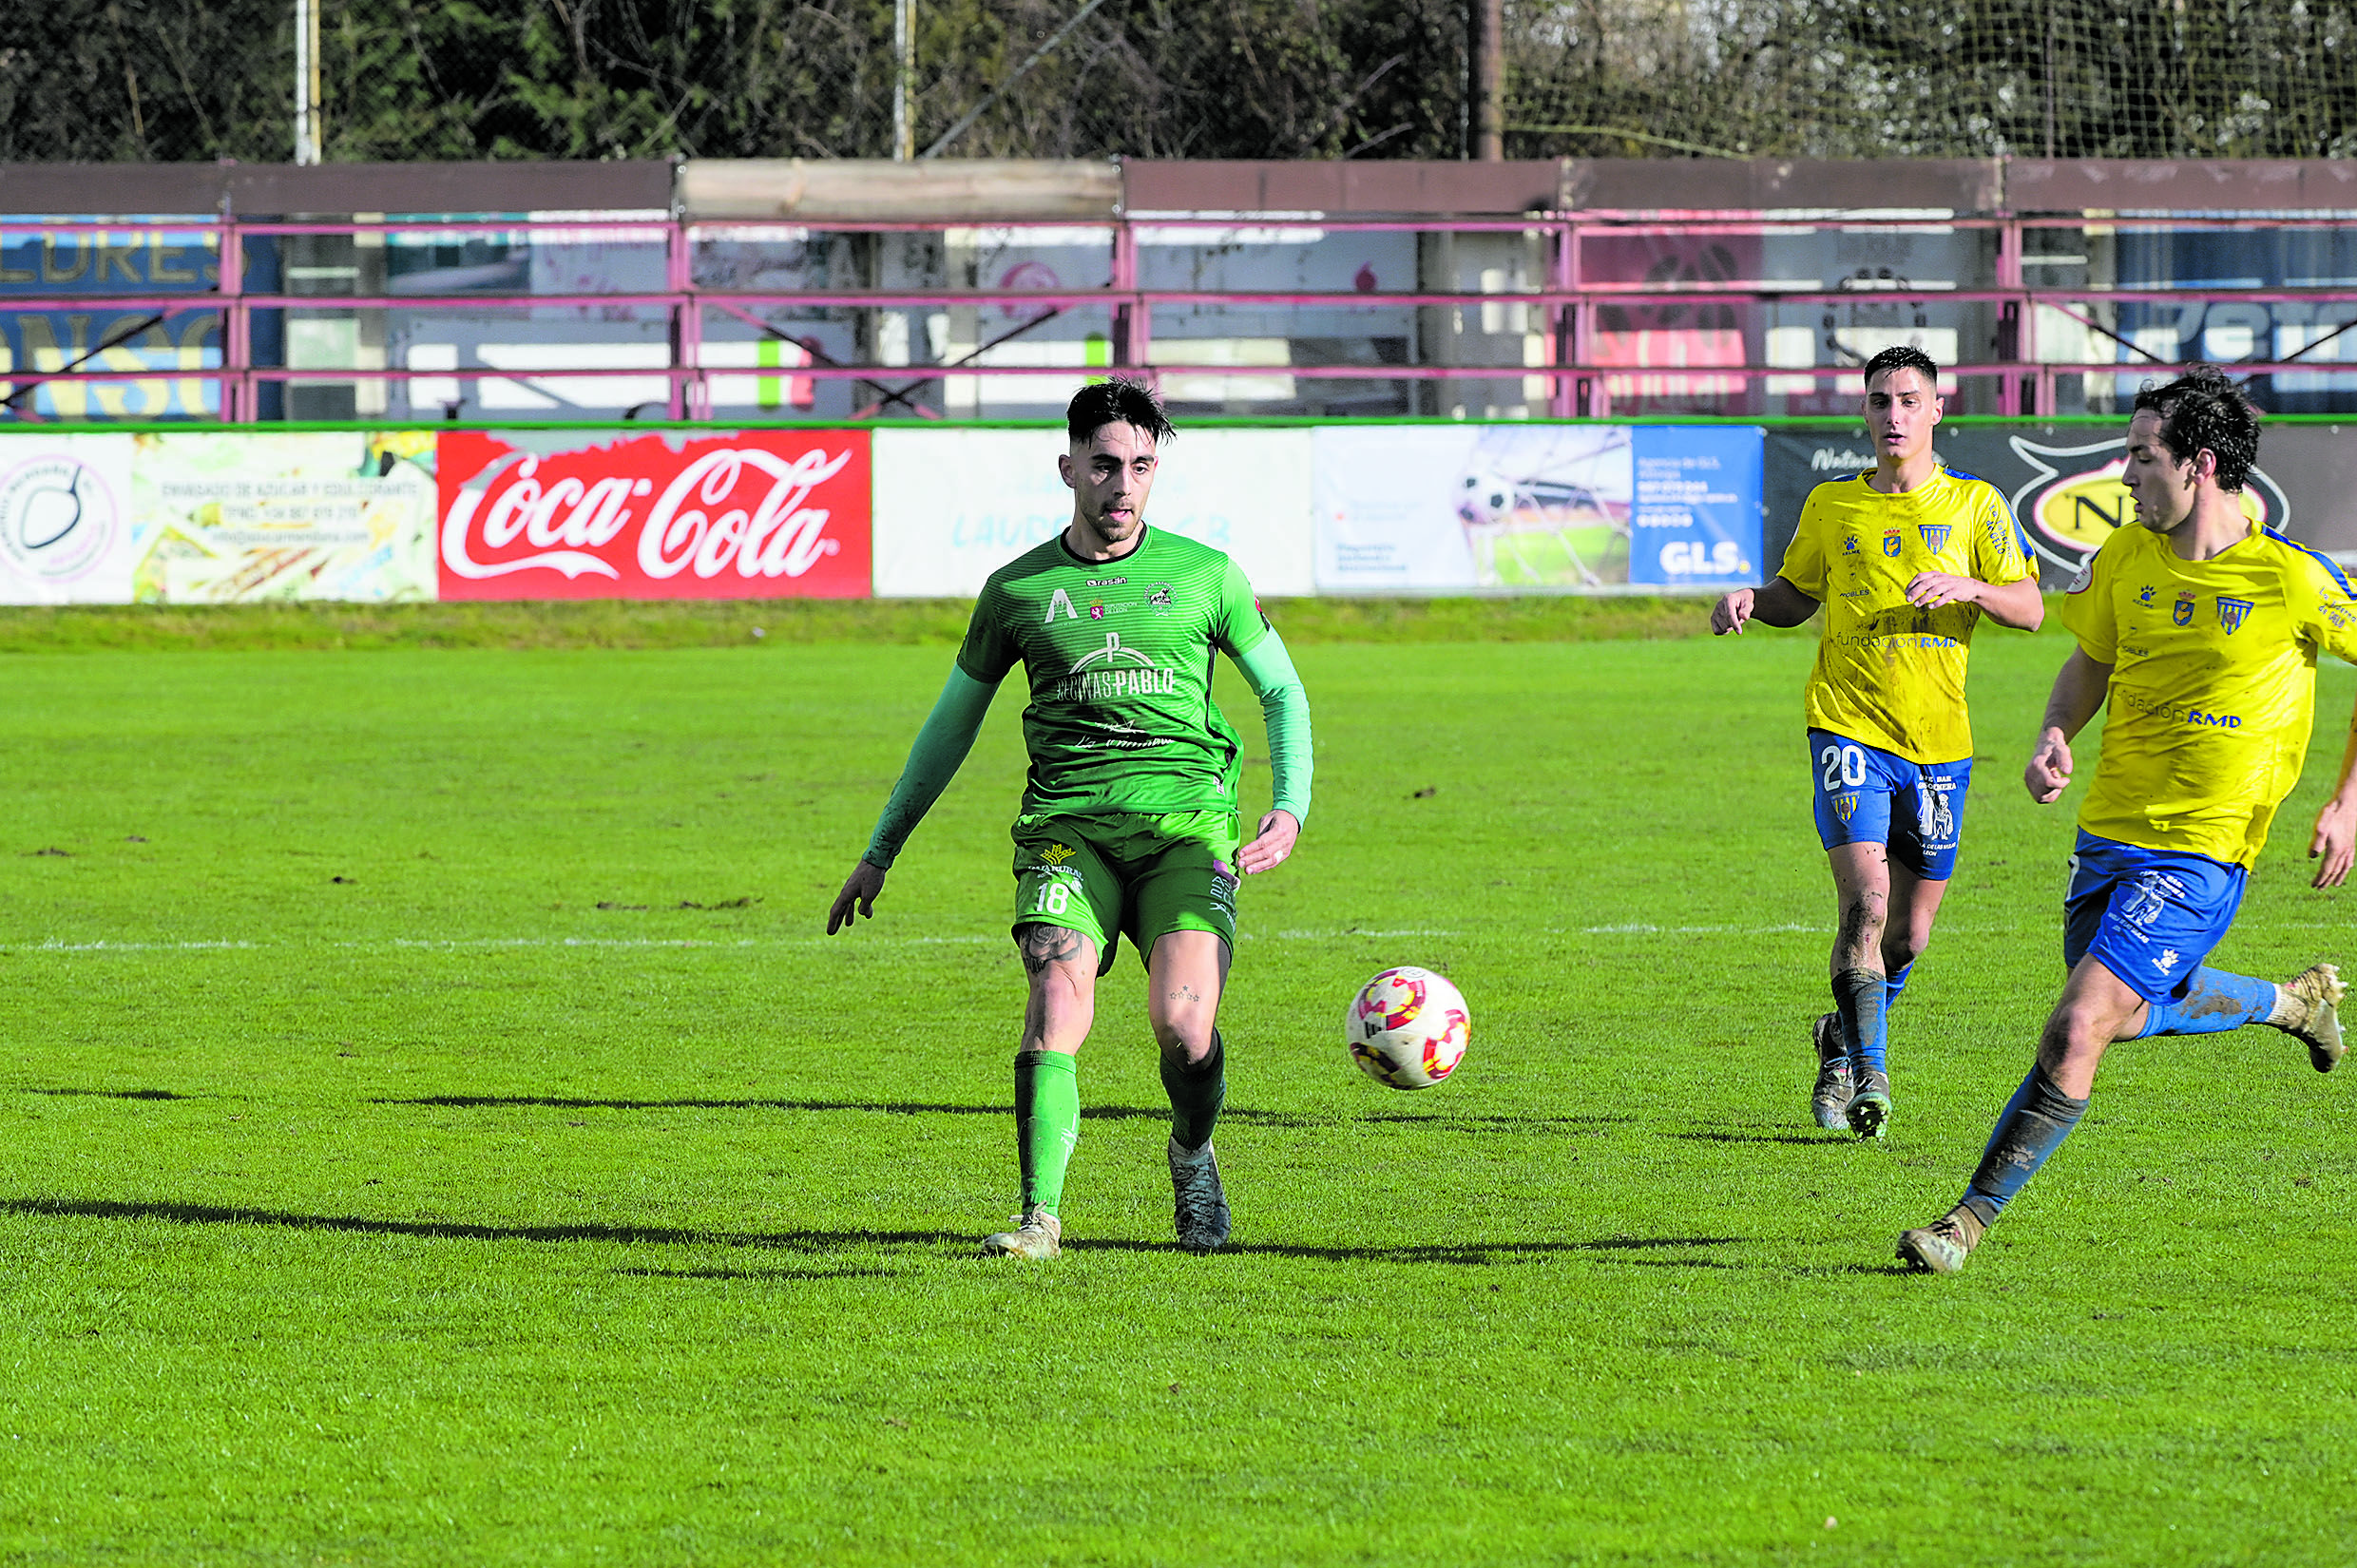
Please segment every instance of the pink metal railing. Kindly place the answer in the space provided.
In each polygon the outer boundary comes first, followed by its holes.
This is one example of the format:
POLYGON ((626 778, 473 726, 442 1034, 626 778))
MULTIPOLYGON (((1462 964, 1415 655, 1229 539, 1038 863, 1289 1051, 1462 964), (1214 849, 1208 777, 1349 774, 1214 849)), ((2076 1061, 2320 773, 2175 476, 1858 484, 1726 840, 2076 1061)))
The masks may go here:
MULTIPOLYGON (((1585 212, 1504 220, 1343 220, 1285 213, 974 224, 583 219, 435 218, 376 223, 155 218, 115 222, 0 220, 0 239, 147 232, 209 238, 188 249, 218 252, 219 285, 211 291, 0 295, 0 315, 150 311, 178 317, 218 310, 221 317, 220 365, 85 370, 19 365, 0 373, 0 396, 17 394, 7 411, 29 421, 31 384, 179 382, 218 385, 223 420, 256 421, 265 385, 663 378, 670 419, 709 417, 713 376, 863 382, 910 390, 953 378, 1070 377, 1092 367, 986 363, 834 363, 757 368, 704 365, 706 313, 718 311, 775 335, 781 328, 752 314, 764 308, 856 311, 959 307, 1105 311, 1114 365, 1147 375, 1387 382, 1544 381, 1546 411, 1561 416, 1609 414, 1614 383, 1645 382, 1644 397, 1709 397, 1773 379, 1788 384, 1842 375, 1841 366, 1634 365, 1597 357, 1602 309, 1759 306, 1993 307, 2013 325, 2014 354, 1946 366, 1960 381, 1996 381, 1999 412, 2052 412, 2060 377, 2139 373, 2166 360, 2053 361, 2036 357, 2037 306, 2047 306, 2101 334, 2089 306, 2206 302, 2338 304, 2357 299, 2357 286, 2046 286, 2024 280, 2028 234, 2099 229, 2115 235, 2357 230, 2357 218, 2308 216, 1972 217, 1696 213, 1686 217, 1585 212), (247 241, 256 237, 441 237, 590 234, 608 243, 663 245, 665 288, 642 293, 327 295, 245 292, 247 241), (939 233, 950 229, 1102 231, 1110 251, 1104 287, 749 291, 698 288, 693 270, 698 243, 764 231, 849 234, 939 233), (485 313, 611 306, 669 320, 669 366, 428 369, 256 365, 252 342, 258 311, 485 313), (1140 230, 1525 235, 1544 243, 1546 285, 1494 291, 1393 291, 1149 289, 1140 283, 1140 230), (1553 351, 1546 362, 1253 365, 1150 362, 1156 307, 1285 308, 1375 313, 1501 305, 1530 309, 1553 351), (1786 236, 1812 226, 1866 231, 1992 233, 1994 282, 1928 287, 1904 278, 1825 285, 1768 278, 1653 282, 1589 276, 1584 250, 1596 239, 1786 236)), ((2347 359, 2238 361, 2246 373, 2357 373, 2347 359)))

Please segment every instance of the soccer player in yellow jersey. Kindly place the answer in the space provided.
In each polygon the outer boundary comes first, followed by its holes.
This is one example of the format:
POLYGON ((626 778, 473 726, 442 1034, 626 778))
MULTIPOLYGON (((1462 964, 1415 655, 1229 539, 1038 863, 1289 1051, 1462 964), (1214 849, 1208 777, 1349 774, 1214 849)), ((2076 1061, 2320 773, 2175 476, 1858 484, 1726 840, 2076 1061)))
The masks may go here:
MULTIPOLYGON (((1899 1237, 1898 1257, 1918 1270, 1951 1274, 2085 1112, 2099 1060, 2114 1041, 2268 1024, 2302 1040, 2317 1071, 2331 1071, 2343 1052, 2338 969, 2320 963, 2282 985, 2204 966, 2232 920, 2276 810, 2297 782, 2310 734, 2315 660, 2321 651, 2357 663, 2357 605, 2342 574, 2323 558, 2248 520, 2239 496, 2258 448, 2256 414, 2223 373, 2206 365, 2136 397, 2125 468, 2138 524, 2117 530, 2069 587, 2062 615, 2079 644, 2057 677, 2024 781, 2041 805, 2060 797, 2075 771, 2070 740, 2109 699, 2099 763, 2081 808, 2065 908, 2063 951, 2069 978, 2041 1037, 2035 1065, 2002 1111, 1962 1201, 1943 1218, 1899 1237)), ((2357 835, 2357 732, 2351 733, 2336 792, 2319 813, 2309 850, 2319 889, 2345 879, 2357 835)))
POLYGON ((1887 1066, 1887 1016, 1928 940, 1955 862, 1973 751, 1964 696, 1969 640, 1983 614, 2008 627, 2034 631, 2044 615, 2034 564, 2002 496, 1985 481, 1943 467, 1931 444, 1942 411, 1935 362, 1914 347, 1893 347, 1866 364, 1863 412, 1877 452, 1875 470, 1816 487, 1808 498, 1778 576, 1763 587, 1726 594, 1713 610, 1714 633, 1740 632, 1749 620, 1793 627, 1826 605, 1826 622, 1805 699, 1815 818, 1835 884, 1839 915, 1830 965, 1834 1008, 1814 1025, 1818 1065, 1811 1104, 1818 1126, 1880 1137, 1892 1107, 1887 1066))

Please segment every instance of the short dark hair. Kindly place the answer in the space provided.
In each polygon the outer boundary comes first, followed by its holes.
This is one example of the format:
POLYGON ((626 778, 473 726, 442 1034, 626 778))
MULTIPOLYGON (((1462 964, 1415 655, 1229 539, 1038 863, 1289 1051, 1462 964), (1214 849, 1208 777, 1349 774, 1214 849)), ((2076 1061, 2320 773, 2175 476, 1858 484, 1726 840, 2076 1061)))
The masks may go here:
POLYGON ((1067 432, 1072 443, 1084 442, 1108 424, 1127 423, 1149 433, 1159 445, 1172 438, 1176 433, 1156 392, 1141 381, 1115 376, 1085 386, 1071 399, 1066 411, 1067 432))
POLYGON ((1902 369, 1912 369, 1921 373, 1930 390, 1938 393, 1939 372, 1936 362, 1921 349, 1912 345, 1896 345, 1880 351, 1866 363, 1863 372, 1862 384, 1870 390, 1872 380, 1879 374, 1902 369))
POLYGON ((2179 462, 2190 462, 2205 449, 2216 458, 2216 478, 2222 490, 2239 493, 2255 460, 2259 441, 2258 411, 2236 383, 2215 365, 2195 364, 2175 380, 2156 387, 2148 382, 2134 398, 2133 411, 2158 415, 2160 440, 2179 462))

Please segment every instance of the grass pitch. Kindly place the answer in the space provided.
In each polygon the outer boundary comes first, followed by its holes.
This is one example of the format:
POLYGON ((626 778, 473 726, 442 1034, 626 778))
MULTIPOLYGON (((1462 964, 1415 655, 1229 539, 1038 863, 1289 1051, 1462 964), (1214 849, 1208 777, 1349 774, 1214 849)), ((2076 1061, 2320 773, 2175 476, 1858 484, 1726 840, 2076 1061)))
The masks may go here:
MULTIPOLYGON (((1319 740, 1316 809, 1295 861, 1251 884, 1228 1009, 1233 1106, 1219 1134, 1237 1245, 1202 1259, 1170 1248, 1162 1104, 1131 961, 1105 981, 1058 1265, 984 1265, 969 1254, 1012 1208, 1010 1068, 1022 978, 1006 939, 1009 817, 1022 771, 1012 694, 890 882, 879 924, 831 942, 816 933, 946 667, 947 648, 797 641, 664 651, 88 652, 8 658, 0 1266, 0 1558, 26 1563, 2329 1562, 2357 1552, 2357 1353, 2350 1348, 2351 1093, 2270 1031, 2119 1046, 2085 1121, 1959 1279, 1901 1276, 1891 1240, 1953 1201, 2060 982, 2057 910, 2070 816, 2022 795, 2022 754, 2065 640, 1987 630, 1975 657, 1982 763, 1948 911, 1893 1030, 1897 1120, 1881 1145, 1815 1134, 1805 1110, 1831 900, 1809 822, 1798 698, 1810 641, 1299 646, 1319 740), (1428 1094, 1390 1093, 1349 1067, 1338 1015, 1358 982, 1394 961, 1447 968, 1476 1015, 1466 1065, 1428 1094)), ((2353 684, 2337 665, 2322 679, 2320 740, 2220 962, 2278 976, 2348 946, 2348 895, 2305 889, 2306 825, 2328 787, 2353 684)), ((1231 683, 1222 699, 1261 753, 1252 703, 1231 683)))

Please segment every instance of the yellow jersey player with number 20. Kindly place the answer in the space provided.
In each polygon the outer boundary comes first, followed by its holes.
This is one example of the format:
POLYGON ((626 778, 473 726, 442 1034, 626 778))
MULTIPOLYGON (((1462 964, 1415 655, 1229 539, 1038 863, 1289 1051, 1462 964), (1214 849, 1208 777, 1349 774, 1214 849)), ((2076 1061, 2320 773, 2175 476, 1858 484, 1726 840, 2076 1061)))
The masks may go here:
MULTIPOLYGON (((2127 473, 2138 526, 2117 529, 2069 587, 2062 617, 2079 643, 2057 678, 2024 782, 2039 804, 2058 799, 2073 774, 2070 739, 2108 703, 2098 773, 2081 807, 2065 908, 2063 952, 2069 979, 2041 1034, 2034 1065, 2003 1110, 1962 1200, 1945 1216, 1899 1237, 1898 1257, 1924 1272, 1956 1273, 1989 1227, 2085 1113, 2099 1059, 2115 1041, 2271 1024, 2305 1042, 2312 1067, 2330 1072, 2343 1052, 2337 967, 2320 963, 2282 985, 2205 966, 2230 927, 2275 812, 2298 779, 2311 731, 2314 664, 2322 652, 2357 663, 2357 602, 2337 567, 2244 514, 2240 494, 2258 450, 2256 413, 2221 371, 2200 366, 2174 382, 2138 393, 2127 439, 2127 473)), ((2321 811, 2310 846, 2319 889, 2346 877, 2357 833, 2357 731, 2351 734, 2336 793, 2321 811)))
POLYGON ((1886 1019, 1926 944, 1955 863, 1973 750, 1964 693, 1970 637, 1983 614, 2012 628, 2036 629, 2044 614, 2033 562, 2002 494, 1984 481, 1943 467, 1931 445, 1942 412, 1935 364, 1918 349, 1901 346, 1879 353, 1866 367, 1863 412, 1876 446, 1876 469, 1813 488, 1777 577, 1763 588, 1731 592, 1713 610, 1714 632, 1740 632, 1748 620, 1795 626, 1825 605, 1825 626, 1805 699, 1815 818, 1836 888, 1840 923, 1830 960, 1834 1009, 1817 1019, 1811 1111, 1819 1127, 1878 1138, 1890 1117, 1886 1019))

